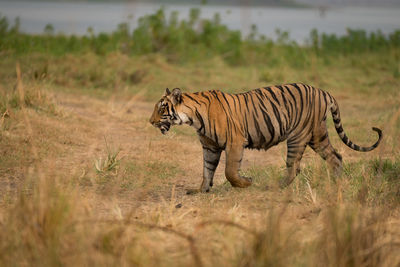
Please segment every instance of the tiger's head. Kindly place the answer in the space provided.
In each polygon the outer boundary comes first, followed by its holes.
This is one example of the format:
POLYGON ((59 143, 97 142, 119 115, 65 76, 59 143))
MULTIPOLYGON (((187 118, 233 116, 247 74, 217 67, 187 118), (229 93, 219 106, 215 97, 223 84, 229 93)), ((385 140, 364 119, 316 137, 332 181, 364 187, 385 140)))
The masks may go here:
POLYGON ((177 111, 182 100, 182 94, 180 89, 178 88, 173 89, 172 92, 167 88, 164 94, 161 98, 156 104, 153 112, 149 121, 151 124, 157 128, 159 128, 162 134, 166 134, 169 130, 172 125, 179 125, 183 123, 183 122, 179 115, 177 111))

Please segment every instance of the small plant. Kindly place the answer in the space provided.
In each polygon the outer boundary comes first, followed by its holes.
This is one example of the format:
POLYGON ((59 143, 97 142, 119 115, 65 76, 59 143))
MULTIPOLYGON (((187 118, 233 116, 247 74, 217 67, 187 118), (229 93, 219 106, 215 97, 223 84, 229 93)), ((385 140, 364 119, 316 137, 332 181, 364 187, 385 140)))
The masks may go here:
POLYGON ((120 149, 111 149, 107 142, 106 137, 105 139, 107 154, 107 155, 103 160, 103 157, 98 158, 100 159, 95 160, 94 165, 97 173, 102 174, 113 171, 113 170, 117 171, 117 167, 119 166, 120 161, 117 157, 120 151, 120 149))

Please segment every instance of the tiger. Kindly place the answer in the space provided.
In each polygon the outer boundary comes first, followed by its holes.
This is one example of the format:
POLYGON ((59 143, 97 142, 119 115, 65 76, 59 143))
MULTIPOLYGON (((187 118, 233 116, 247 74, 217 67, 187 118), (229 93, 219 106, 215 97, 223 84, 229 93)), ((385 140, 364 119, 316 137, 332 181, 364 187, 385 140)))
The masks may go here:
POLYGON ((231 94, 216 90, 191 93, 184 93, 178 87, 171 91, 167 88, 164 94, 155 106, 149 122, 164 134, 168 132, 171 126, 187 124, 195 128, 203 149, 203 179, 199 189, 189 189, 187 193, 209 192, 213 184, 214 173, 220 161, 221 152, 225 151, 226 158, 225 177, 233 187, 245 188, 252 184, 252 178, 239 175, 244 149, 251 149, 266 150, 286 140, 287 142, 286 173, 279 183, 281 189, 289 186, 300 171, 300 162, 306 147, 310 147, 326 161, 330 170, 336 177, 342 173, 342 157, 333 147, 329 139, 326 122, 328 111, 331 113, 336 131, 343 143, 351 149, 362 152, 370 151, 377 148, 382 139, 382 130, 375 127, 371 129, 379 134, 376 143, 368 147, 362 147, 352 142, 345 133, 342 126, 338 103, 332 95, 325 91, 302 83, 294 83, 260 88, 241 93, 231 94))

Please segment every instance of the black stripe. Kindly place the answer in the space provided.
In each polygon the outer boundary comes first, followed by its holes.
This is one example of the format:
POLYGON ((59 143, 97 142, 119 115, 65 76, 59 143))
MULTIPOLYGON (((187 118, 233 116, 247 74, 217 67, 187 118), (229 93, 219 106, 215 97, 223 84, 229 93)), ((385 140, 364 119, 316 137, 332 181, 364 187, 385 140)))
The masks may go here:
POLYGON ((288 150, 291 151, 296 151, 296 149, 298 149, 302 147, 299 142, 295 143, 291 143, 287 145, 288 150))
POLYGON ((308 89, 309 88, 304 85, 306 94, 305 96, 306 104, 306 112, 304 120, 302 125, 301 128, 305 128, 307 123, 309 122, 311 115, 312 107, 312 103, 311 94, 308 89))
POLYGON ((333 152, 337 158, 341 161, 342 160, 342 156, 335 150, 333 152))
MULTIPOLYGON (((295 128, 299 125, 299 124, 301 120, 303 111, 303 95, 301 90, 298 86, 297 84, 292 84, 297 90, 299 94, 300 98, 300 108, 299 112, 300 112, 298 119, 297 117, 297 113, 296 115, 297 120, 296 121, 294 126, 292 127, 295 128)), ((297 108, 296 111, 297 112, 297 108)))
POLYGON ((174 106, 171 106, 172 116, 174 120, 177 118, 177 114, 174 108, 174 106))
POLYGON ((270 102, 273 109, 273 111, 279 125, 279 129, 280 131, 279 136, 283 136, 284 134, 283 124, 282 123, 279 111, 278 110, 274 104, 273 104, 271 100, 270 102))
MULTIPOLYGON (((223 109, 225 114, 228 129, 229 131, 229 127, 230 128, 228 115, 225 109, 223 104, 219 98, 215 91, 213 91, 211 92, 220 104, 222 109, 223 109)), ((226 143, 226 140, 225 141, 226 143)))
POLYGON ((201 147, 204 149, 210 151, 214 153, 221 152, 219 150, 215 150, 209 147, 203 146, 201 147))
POLYGON ((211 101, 209 97, 205 94, 202 91, 201 96, 207 100, 207 103, 202 101, 202 102, 207 110, 207 117, 206 117, 208 121, 208 129, 210 132, 210 136, 211 134, 211 128, 212 130, 210 111, 211 101))
POLYGON ((320 115, 322 110, 321 107, 321 97, 320 93, 321 94, 320 90, 316 91, 318 92, 318 98, 316 99, 318 102, 318 120, 320 119, 320 115))
POLYGON ((330 145, 329 141, 328 143, 326 143, 324 147, 322 147, 320 151, 325 151, 330 145))
POLYGON ((251 98, 251 102, 253 106, 254 111, 256 114, 257 119, 259 117, 258 110, 255 105, 255 101, 253 97, 255 94, 249 94, 251 98))
POLYGON ((319 140, 319 143, 323 142, 327 137, 328 139, 328 134, 326 131, 325 135, 321 136, 319 140))
POLYGON ((204 159, 204 163, 205 162, 214 166, 218 165, 219 161, 219 159, 218 159, 211 161, 207 160, 209 159, 204 159))
POLYGON ((254 89, 254 90, 257 94, 262 95, 263 94, 260 88, 256 88, 258 89, 254 89))
POLYGON ((193 110, 192 106, 185 105, 187 104, 183 102, 182 101, 182 105, 183 105, 189 109, 193 111, 193 110))
POLYGON ((284 126, 286 126, 284 130, 285 130, 285 132, 288 130, 289 124, 290 123, 289 112, 288 102, 287 102, 286 98, 282 92, 281 95, 281 96, 284 103, 285 111, 286 109, 286 114, 284 113, 282 113, 283 118, 284 117, 286 125, 284 126))
POLYGON ((247 139, 248 143, 247 146, 248 148, 252 148, 254 144, 250 133, 249 132, 247 139))
POLYGON ((239 109, 241 113, 242 110, 241 103, 242 102, 239 96, 240 95, 235 95, 233 96, 237 97, 239 105, 239 109))
POLYGON ((234 104, 233 104, 235 108, 235 112, 237 110, 236 107, 236 101, 233 95, 231 94, 226 94, 229 95, 233 100, 234 104))
POLYGON ((282 87, 285 88, 287 90, 293 101, 295 106, 293 108, 292 102, 288 100, 288 102, 290 106, 290 113, 288 113, 290 124, 290 126, 292 126, 292 122, 293 122, 295 118, 294 115, 294 111, 296 110, 294 110, 296 106, 296 101, 294 96, 290 90, 291 89, 285 86, 282 87))
POLYGON ((278 88, 283 94, 284 91, 282 87, 282 85, 277 85, 274 87, 278 88))
POLYGON ((243 94, 244 98, 244 100, 246 107, 246 108, 249 113, 248 100, 248 94, 243 94))
MULTIPOLYGON (((211 128, 212 129, 211 123, 210 108, 211 107, 207 106, 207 112, 208 126, 209 132, 210 130, 210 135, 212 136, 211 128)), ((215 126, 215 122, 214 120, 214 124, 215 126)))
POLYGON ((214 140, 217 144, 218 146, 219 144, 218 139, 218 135, 216 129, 216 123, 214 123, 214 128, 215 140, 214 140))
POLYGON ((230 105, 224 93, 221 93, 221 94, 224 99, 229 110, 230 115, 232 115, 232 111, 230 107, 230 105))
MULTIPOLYGON (((310 94, 308 86, 304 84, 302 84, 304 88, 305 94, 305 98, 307 101, 308 102, 309 102, 309 92, 310 94)), ((306 103, 308 104, 310 103, 306 103)))
MULTIPOLYGON (((324 99, 325 105, 325 106, 324 114, 328 113, 327 112, 328 103, 326 97, 326 92, 324 91, 322 91, 324 99)), ((327 115, 324 116, 325 118, 324 120, 326 120, 326 116, 327 115)))
POLYGON ((184 96, 188 97, 190 99, 195 102, 199 105, 200 105, 200 103, 189 95, 185 93, 184 96))
MULTIPOLYGON (((256 133, 259 138, 259 145, 261 145, 265 143, 266 141, 266 139, 264 135, 263 134, 263 133, 260 128, 258 120, 258 116, 257 118, 253 113, 253 121, 256 129, 256 133)), ((253 103, 254 105, 254 100, 253 103)))
MULTIPOLYGON (((280 131, 278 140, 282 139, 283 138, 285 133, 284 126, 281 119, 281 113, 273 102, 268 98, 266 98, 270 103, 272 107, 279 126, 280 131)), ((279 105, 281 106, 281 104, 278 99, 274 92, 273 92, 271 88, 267 87, 268 88, 265 88, 271 95, 278 104, 279 105)), ((286 126, 287 125, 287 121, 286 117, 282 114, 286 122, 286 126)))
POLYGON ((285 93, 281 93, 281 96, 284 103, 284 105, 288 115, 289 115, 289 111, 290 113, 289 109, 288 102, 284 94, 285 93))
POLYGON ((263 89, 266 89, 271 95, 274 100, 279 104, 278 98, 277 98, 275 94, 270 87, 266 87, 263 89))
POLYGON ((275 130, 270 117, 268 114, 268 110, 264 104, 260 96, 256 95, 257 99, 258 98, 260 106, 263 111, 262 113, 264 120, 265 124, 266 123, 269 133, 271 137, 270 141, 268 144, 272 142, 274 140, 275 136, 275 130))
POLYGON ((335 126, 336 130, 338 134, 339 134, 343 132, 343 129, 341 125, 337 127, 336 128, 336 124, 335 126))
POLYGON ((244 114, 244 131, 246 135, 248 132, 248 125, 247 112, 243 112, 244 114))
POLYGON ((215 171, 216 167, 214 168, 210 168, 207 166, 203 166, 210 171, 215 171))
POLYGON ((203 96, 205 98, 210 102, 210 100, 208 96, 203 92, 201 92, 201 96, 203 96))
POLYGON ((225 133, 226 137, 225 143, 226 141, 227 143, 227 135, 229 132, 230 140, 233 140, 233 132, 232 127, 230 122, 229 117, 232 117, 231 115, 232 113, 230 109, 229 104, 227 101, 227 100, 224 95, 224 93, 220 92, 212 91, 212 92, 221 104, 221 106, 223 109, 226 115, 227 127, 227 129, 225 133), (222 102, 223 101, 219 99, 218 95, 222 95, 227 104, 230 114, 230 116, 227 113, 227 111, 224 106, 222 102))
POLYGON ((201 126, 199 130, 197 131, 200 132, 203 130, 204 130, 203 134, 205 134, 206 128, 205 130, 205 125, 203 119, 201 115, 198 111, 199 110, 195 109, 195 113, 197 118, 199 119, 201 126))
MULTIPOLYGON (((310 86, 309 91, 310 89, 309 98, 309 106, 307 116, 307 121, 311 120, 309 127, 309 132, 310 134, 313 129, 315 117, 315 113, 314 115, 315 109, 315 99, 316 101, 315 92, 315 88, 314 88, 310 86)), ((306 122, 303 125, 305 128, 306 122)))

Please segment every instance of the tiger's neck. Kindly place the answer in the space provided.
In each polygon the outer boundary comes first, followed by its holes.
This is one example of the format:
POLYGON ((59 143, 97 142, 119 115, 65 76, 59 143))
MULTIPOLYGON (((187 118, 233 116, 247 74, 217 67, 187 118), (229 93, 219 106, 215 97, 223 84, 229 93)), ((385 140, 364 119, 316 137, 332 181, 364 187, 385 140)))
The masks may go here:
POLYGON ((197 94, 184 93, 182 96, 182 102, 180 103, 179 110, 177 110, 178 115, 181 119, 182 123, 187 124, 195 128, 198 134, 205 135, 207 131, 206 126, 204 122, 207 119, 202 116, 204 116, 202 111, 207 109, 207 102, 200 99, 202 97, 197 94))

